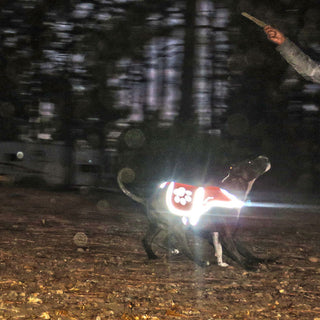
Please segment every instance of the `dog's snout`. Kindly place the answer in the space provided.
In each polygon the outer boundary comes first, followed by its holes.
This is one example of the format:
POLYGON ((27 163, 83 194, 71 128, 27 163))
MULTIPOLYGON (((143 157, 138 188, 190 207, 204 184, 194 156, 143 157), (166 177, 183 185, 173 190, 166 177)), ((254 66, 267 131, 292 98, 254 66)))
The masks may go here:
POLYGON ((271 164, 269 158, 265 156, 260 156, 257 158, 258 160, 261 164, 261 165, 265 167, 265 171, 266 171, 270 170, 271 166, 271 164))
POLYGON ((265 156, 261 155, 257 157, 259 158, 258 159, 262 161, 269 162, 269 158, 265 156))

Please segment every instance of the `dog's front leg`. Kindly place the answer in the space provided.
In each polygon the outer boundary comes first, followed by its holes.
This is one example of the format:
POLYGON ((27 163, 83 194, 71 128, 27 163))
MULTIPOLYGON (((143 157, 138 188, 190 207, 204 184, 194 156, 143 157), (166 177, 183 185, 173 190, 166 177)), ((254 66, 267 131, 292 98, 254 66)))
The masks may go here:
POLYGON ((247 269, 251 269, 250 262, 243 256, 241 254, 238 250, 234 241, 233 234, 234 231, 232 227, 233 217, 234 219, 233 212, 226 208, 226 212, 221 212, 226 216, 216 220, 216 223, 218 227, 219 242, 222 246, 224 255, 228 257, 242 266, 247 269))
POLYGON ((190 260, 194 261, 197 264, 202 267, 205 267, 210 265, 210 261, 205 261, 198 257, 197 256, 190 247, 187 237, 186 232, 183 227, 174 228, 174 235, 178 241, 178 243, 180 246, 182 253, 187 256, 190 260))
POLYGON ((213 242, 215 250, 215 255, 217 259, 218 265, 222 267, 227 267, 230 265, 224 262, 223 263, 222 252, 222 246, 219 240, 219 233, 217 232, 213 232, 212 237, 213 242))

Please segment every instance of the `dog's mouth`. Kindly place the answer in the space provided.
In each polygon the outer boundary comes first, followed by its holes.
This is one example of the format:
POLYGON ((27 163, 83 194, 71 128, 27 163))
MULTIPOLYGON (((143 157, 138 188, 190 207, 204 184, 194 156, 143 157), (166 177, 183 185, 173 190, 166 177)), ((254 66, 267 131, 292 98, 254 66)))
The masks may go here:
POLYGON ((270 170, 271 169, 271 165, 270 161, 267 165, 266 169, 265 169, 264 173, 270 170))

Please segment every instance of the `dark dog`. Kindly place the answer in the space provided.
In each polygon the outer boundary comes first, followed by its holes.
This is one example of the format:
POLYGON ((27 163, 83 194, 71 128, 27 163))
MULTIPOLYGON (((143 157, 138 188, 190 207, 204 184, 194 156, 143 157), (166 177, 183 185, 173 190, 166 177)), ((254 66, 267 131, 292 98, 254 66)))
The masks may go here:
POLYGON ((153 240, 161 233, 165 233, 169 242, 168 247, 178 246, 185 255, 201 266, 206 266, 210 263, 199 258, 189 246, 186 230, 191 228, 194 233, 198 233, 210 238, 215 248, 218 265, 225 267, 229 265, 222 260, 222 248, 227 256, 248 270, 262 261, 239 243, 235 242, 233 237, 237 227, 237 223, 241 208, 256 179, 271 168, 269 159, 261 155, 255 159, 241 162, 231 167, 228 174, 221 182, 219 187, 209 187, 205 188, 186 185, 173 182, 166 182, 159 187, 148 200, 142 198, 135 195, 126 188, 123 184, 134 178, 134 172, 128 168, 121 169, 118 174, 118 183, 121 190, 129 197, 145 206, 149 220, 149 227, 142 242, 149 259, 157 258, 152 248, 153 240))

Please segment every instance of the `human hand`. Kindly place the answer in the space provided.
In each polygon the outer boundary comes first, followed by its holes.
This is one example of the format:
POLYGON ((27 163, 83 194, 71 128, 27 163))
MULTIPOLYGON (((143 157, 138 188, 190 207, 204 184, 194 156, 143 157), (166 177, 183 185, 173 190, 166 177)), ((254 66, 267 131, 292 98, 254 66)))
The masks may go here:
POLYGON ((285 36, 278 30, 274 28, 269 25, 268 25, 264 27, 264 31, 267 35, 268 39, 276 44, 281 45, 285 40, 285 36))

